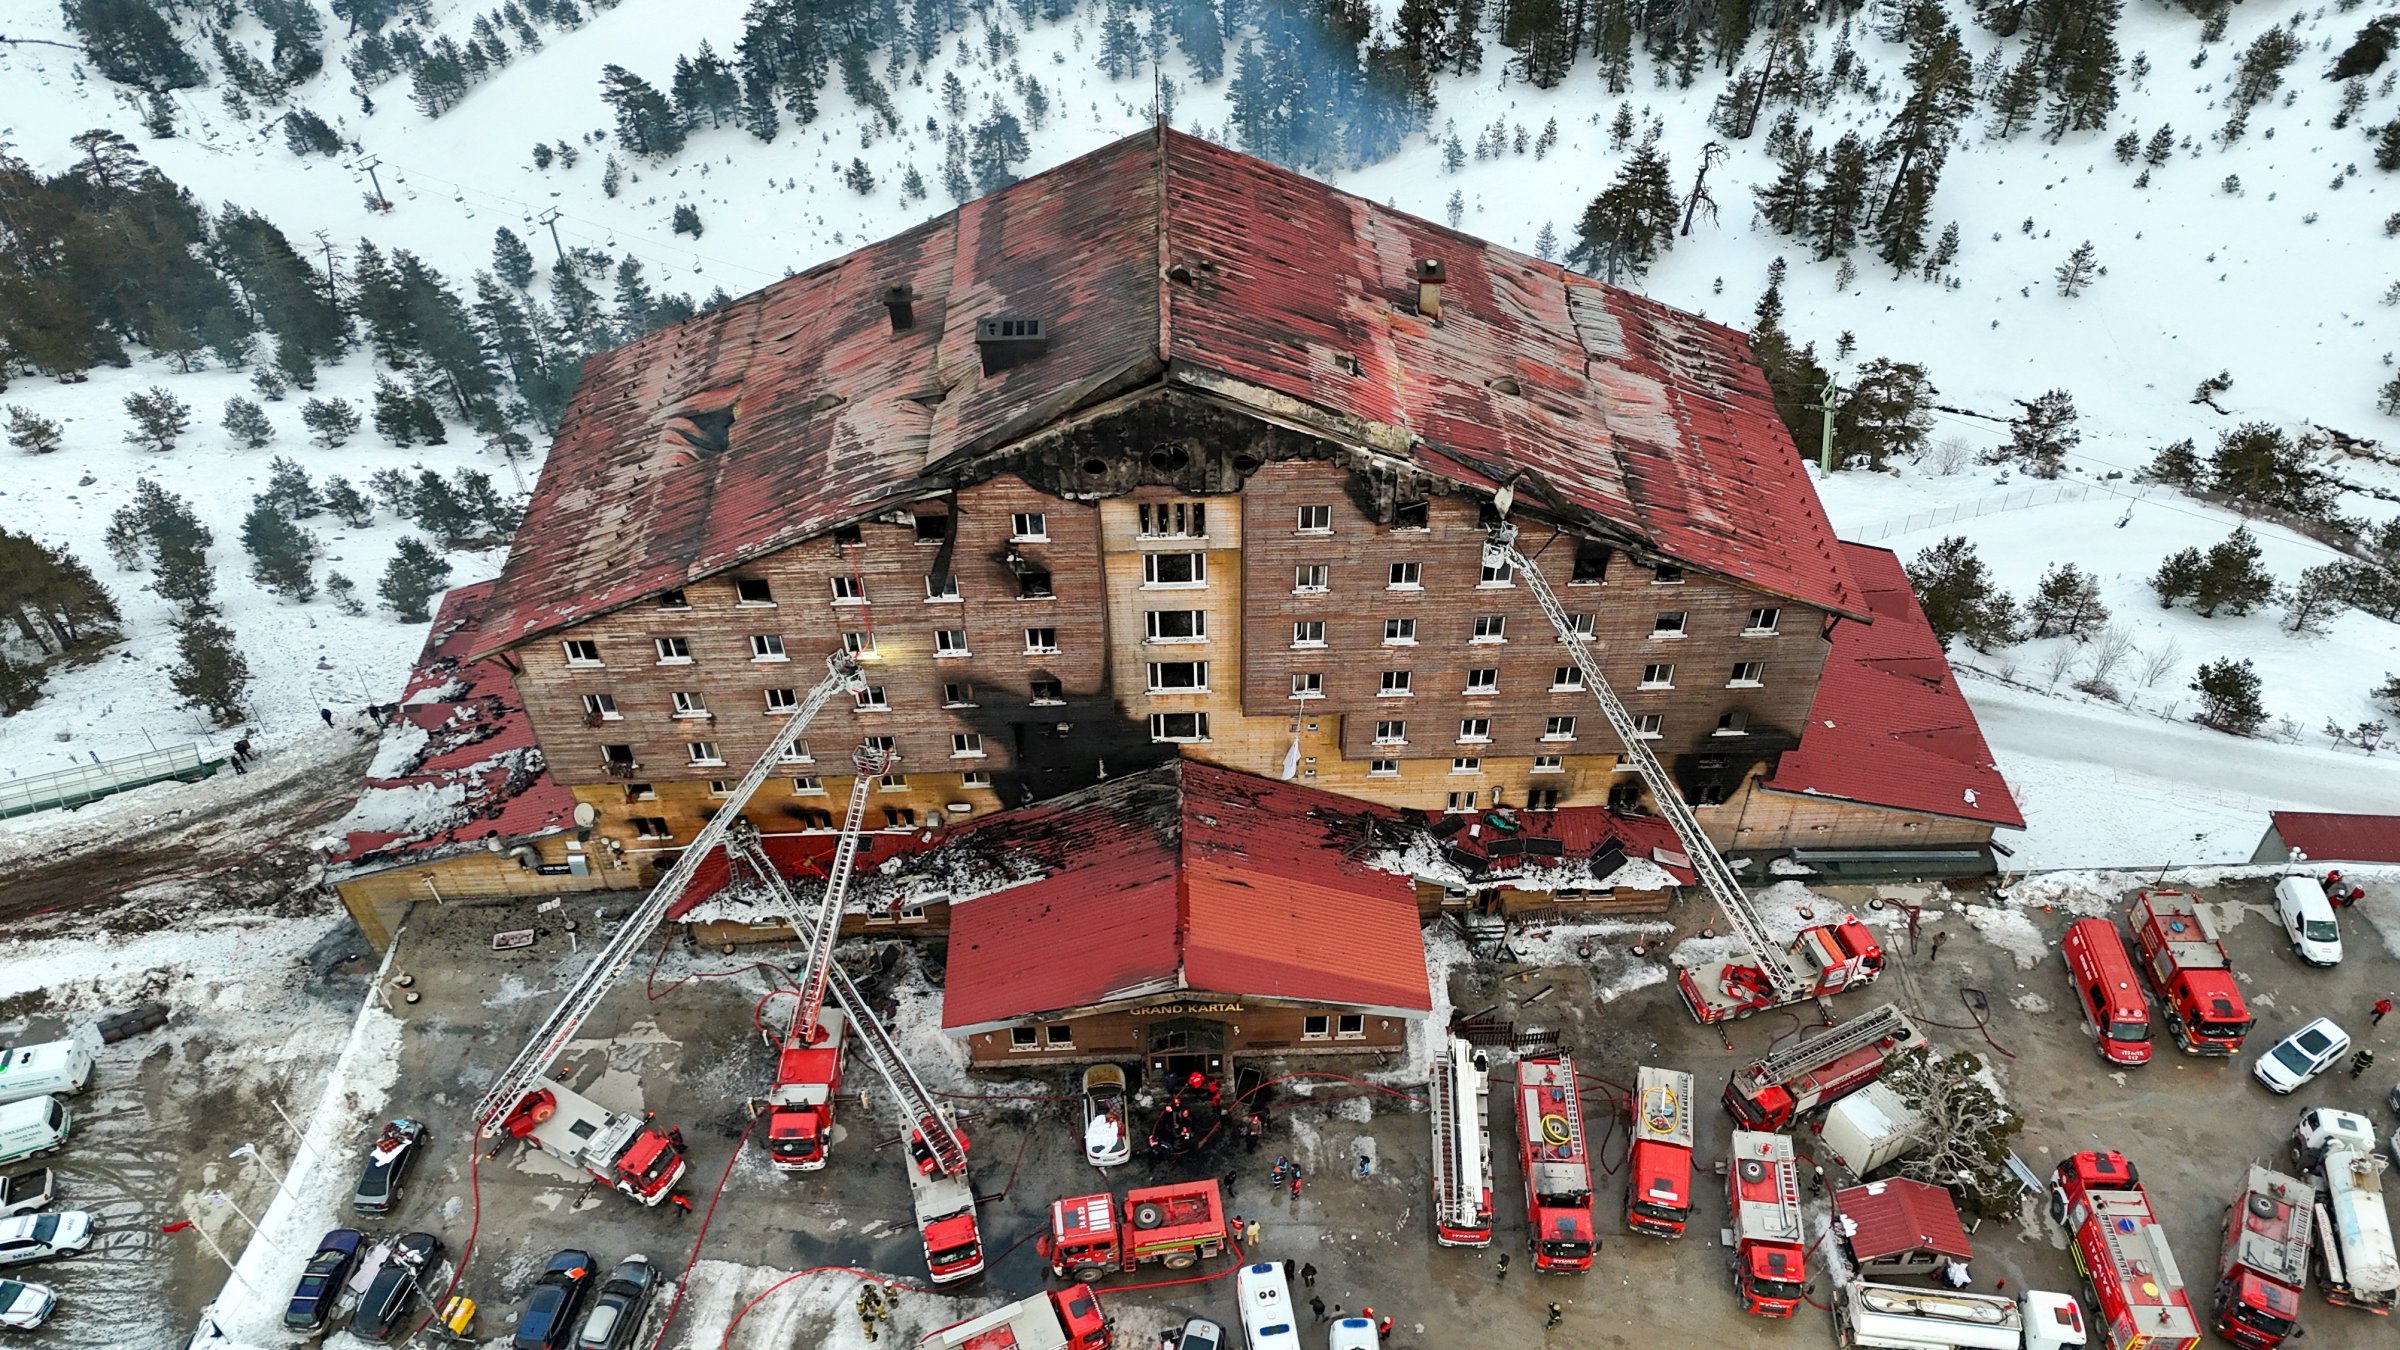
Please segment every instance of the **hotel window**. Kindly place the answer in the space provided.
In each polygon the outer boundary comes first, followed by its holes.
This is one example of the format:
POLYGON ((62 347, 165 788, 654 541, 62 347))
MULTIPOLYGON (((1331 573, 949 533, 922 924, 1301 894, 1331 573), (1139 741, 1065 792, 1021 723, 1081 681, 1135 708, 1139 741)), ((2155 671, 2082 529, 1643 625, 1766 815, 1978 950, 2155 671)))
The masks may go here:
POLYGON ((1613 552, 1608 546, 1590 541, 1579 541, 1568 581, 1572 584, 1602 584, 1613 552))
POLYGON ((632 820, 637 837, 644 839, 672 839, 672 831, 666 818, 643 816, 636 816, 632 820))
POLYGON ((978 733, 953 733, 952 738, 953 748, 951 754, 951 758, 983 758, 986 752, 983 747, 982 736, 978 733))
POLYGON ((1206 741, 1209 737, 1208 714, 1204 712, 1191 713, 1155 713, 1150 715, 1149 722, 1152 739, 1158 742, 1191 742, 1206 741))
POLYGON ((1505 643, 1506 619, 1504 615, 1478 615, 1474 620, 1471 643, 1505 643))
POLYGON ((1412 681, 1412 672, 1404 670, 1382 671, 1379 697, 1406 697, 1413 696, 1412 681))
POLYGON ((1396 562, 1389 565, 1387 585, 1389 589, 1402 590, 1421 590, 1421 562, 1396 562))
POLYGON ((1636 715, 1635 720, 1636 734, 1643 739, 1659 739, 1663 737, 1663 715, 1654 713, 1636 715))
POLYGON ((1326 645, 1324 623, 1320 619, 1309 621, 1297 621, 1294 625, 1292 647, 1322 647, 1326 645))
POLYGON ((621 720, 622 715, 617 709, 613 695, 605 693, 583 694, 582 700, 587 720, 596 721, 621 720))
POLYGON ((851 576, 837 576, 829 579, 832 601, 835 605, 857 605, 866 603, 862 578, 851 576))
POLYGON ((1648 663, 1644 665, 1638 689, 1668 689, 1673 687, 1673 677, 1674 667, 1673 663, 1648 663))
POLYGON ((1207 662, 1148 662, 1148 691, 1152 693, 1176 693, 1207 692, 1207 662))
POLYGON ((1479 757, 1469 756, 1461 756, 1452 758, 1450 772, 1454 774, 1472 774, 1480 772, 1481 762, 1479 757))
POLYGON ((845 650, 853 656, 861 660, 873 660, 878 659, 873 633, 858 631, 856 632, 845 632, 841 635, 845 650))
POLYGON ((1294 593, 1299 594, 1323 593, 1328 589, 1329 567, 1324 564, 1303 564, 1295 567, 1294 580, 1294 593))
POLYGON ((1043 570, 1026 570, 1018 574, 1019 593, 1018 598, 1022 600, 1043 600, 1055 598, 1051 573, 1043 570))
POLYGON ((1478 717, 1461 719, 1458 740, 1463 743, 1488 743, 1491 738, 1491 724, 1489 718, 1478 717))
POLYGON ((1309 672, 1291 674, 1291 698, 1296 699, 1320 699, 1324 697, 1322 685, 1323 677, 1321 673, 1309 672))
POLYGON ((1396 531, 1426 531, 1430 528, 1428 503, 1422 500, 1395 504, 1392 529, 1396 531))
POLYGON ((1379 745, 1396 745, 1405 744, 1405 722, 1401 720, 1383 720, 1376 722, 1373 743, 1379 745))
POLYGON ((1205 555, 1197 552, 1182 553, 1155 553, 1143 555, 1145 586, 1197 586, 1205 583, 1205 555))
POLYGON ((1614 785, 1609 790, 1605 808, 1613 813, 1628 815, 1640 813, 1643 791, 1642 785, 1638 781, 1614 785))
POLYGON ((1585 687, 1583 671, 1580 667, 1571 665, 1554 668, 1552 690, 1557 691, 1581 690, 1585 687))
POLYGON ((1416 620, 1412 618, 1389 618, 1384 621, 1383 645, 1416 645, 1416 620))
POLYGON ((814 758, 807 739, 802 738, 786 748, 780 757, 781 762, 794 763, 814 763, 814 758))
POLYGON ((1399 773, 1399 761, 1395 759, 1371 759, 1369 773, 1371 777, 1396 777, 1399 773))
POLYGON ((1727 687, 1760 687, 1763 683, 1764 662, 1737 662, 1732 668, 1727 687))
POLYGON ((1047 541, 1045 513, 1014 513, 1012 517, 1012 540, 1023 541, 1047 541))
POLYGON ((734 581, 737 605, 752 606, 769 606, 774 604, 771 585, 767 580, 755 578, 739 578, 734 581))
POLYGON ((1030 702, 1035 705, 1052 705, 1065 703, 1062 682, 1054 679, 1035 679, 1030 682, 1030 702))
POLYGON ((992 779, 990 773, 985 771, 969 771, 961 775, 961 787, 972 789, 977 788, 988 789, 992 787, 992 779))
POLYGON ((730 796, 733 788, 738 780, 718 779, 710 779, 708 783, 708 793, 713 798, 722 798, 730 796))
POLYGON ((1743 632, 1745 636, 1772 635, 1777 631, 1780 612, 1777 607, 1755 608, 1750 613, 1748 622, 1743 632))
POLYGON ((1010 1045, 1012 1050, 1023 1050, 1037 1048, 1037 1029, 1029 1026, 1010 1027, 1010 1045))
POLYGON ((1661 611, 1655 616, 1652 637, 1679 637, 1684 634, 1686 625, 1686 613, 1682 611, 1661 611))
POLYGON ((1594 638, 1596 615, 1588 613, 1572 613, 1568 615, 1570 631, 1577 641, 1589 641, 1594 638))
POLYGON ((1576 717, 1571 716, 1553 716, 1546 719, 1545 731, 1542 737, 1543 741, 1569 741, 1575 738, 1576 717))
POLYGON ((575 667, 597 667, 603 665, 596 640, 566 640, 561 643, 567 665, 575 667))
POLYGON ((1148 640, 1155 642, 1181 642, 1206 640, 1206 612, 1199 610, 1145 611, 1145 629, 1148 640))
POLYGON ((1673 564, 1659 564, 1653 567, 1652 584, 1671 585, 1682 584, 1684 580, 1684 570, 1681 566, 1673 564))
POLYGON ((798 795, 824 795, 826 790, 820 777, 812 776, 799 776, 790 780, 793 792, 798 795))
POLYGON ((1713 735, 1718 736, 1742 736, 1748 734, 1749 714, 1743 710, 1736 709, 1725 712, 1719 717, 1713 735))
POLYGON ((653 640, 659 664, 690 664, 692 660, 688 639, 681 637, 661 637, 653 640))
POLYGON ((956 602, 961 600, 955 575, 945 573, 934 573, 928 575, 925 582, 927 603, 956 602))
POLYGON ((1330 1019, 1329 1015, 1316 1015, 1304 1015, 1301 1035, 1303 1040, 1320 1040, 1330 1038, 1330 1019))
POLYGON ((953 682, 943 684, 943 707, 948 708, 963 708, 976 706, 974 687, 971 683, 953 682))
POLYGON ((1044 1026, 1044 1038, 1047 1045, 1056 1048, 1073 1048, 1073 1029, 1071 1024, 1055 1023, 1044 1026))
POLYGON ((1025 653, 1030 654, 1056 654, 1059 650, 1057 643, 1057 630, 1053 627, 1025 628, 1025 653))
POLYGON ((936 657, 965 657, 971 654, 969 650, 967 636, 965 630, 949 629, 936 630, 936 657))
POLYGON ((788 661, 784 638, 780 635, 770 634, 759 634, 748 637, 753 662, 775 662, 788 661))
POLYGON ((1350 1039, 1363 1038, 1365 1030, 1363 1014, 1341 1014, 1336 1017, 1336 1039, 1350 1039))
POLYGON ((889 706, 886 700, 886 692, 883 686, 869 684, 854 690, 854 702, 856 709, 863 711, 887 711, 889 706))
POLYGON ((677 718, 706 718, 710 716, 704 695, 694 691, 675 691, 671 694, 673 705, 673 716, 677 718))
POLYGON ((915 514, 913 518, 915 543, 925 545, 937 545, 948 539, 951 516, 946 512, 926 512, 915 514))
POLYGON ((657 599, 658 607, 664 609, 686 609, 690 607, 685 590, 675 589, 660 593, 657 599))
POLYGON ((913 828, 917 822, 916 812, 911 808, 887 807, 881 809, 887 830, 902 830, 913 828))
POLYGON ((724 761, 715 742, 687 742, 689 762, 694 765, 722 765, 724 761))
POLYGON ((1464 693, 1470 695, 1491 695, 1497 693, 1498 670, 1494 668, 1470 669, 1467 675, 1464 693))
POLYGON ((1296 530, 1299 534, 1331 534, 1331 505, 1308 505, 1297 508, 1296 517, 1296 530))
POLYGON ((1531 772, 1538 774, 1563 773, 1563 758, 1558 755, 1535 755, 1532 765, 1531 772))
POLYGON ((1204 504, 1195 502, 1172 502, 1168 503, 1146 503, 1139 506, 1139 532, 1142 537, 1203 537, 1207 534, 1204 504))
POLYGON ((1504 560, 1484 562, 1481 566, 1478 585, 1484 587, 1502 587, 1513 586, 1513 564, 1504 560))
POLYGON ((1528 789, 1526 801, 1526 810, 1544 812, 1557 810, 1560 802, 1561 790, 1554 788, 1528 789))
POLYGON ((1446 812, 1453 813, 1470 812, 1476 810, 1479 795, 1476 790, 1448 792, 1446 800, 1446 812))

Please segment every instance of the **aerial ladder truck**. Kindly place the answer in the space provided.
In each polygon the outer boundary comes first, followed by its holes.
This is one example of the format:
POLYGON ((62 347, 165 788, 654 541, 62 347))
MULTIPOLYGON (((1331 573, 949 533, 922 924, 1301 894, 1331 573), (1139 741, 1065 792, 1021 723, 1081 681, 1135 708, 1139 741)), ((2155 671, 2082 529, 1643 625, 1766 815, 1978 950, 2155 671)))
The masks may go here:
MULTIPOLYGON (((1719 962, 1680 971, 1679 988, 1694 1017, 1704 1025, 1751 1016, 1758 1011, 1816 999, 1871 983, 1884 967, 1883 953, 1871 933, 1855 916, 1802 930, 1788 948, 1777 946, 1728 865, 1701 828, 1691 807, 1639 732, 1635 722, 1604 677, 1588 643, 1577 632, 1559 598, 1531 559, 1516 548, 1517 527, 1503 519, 1491 527, 1483 550, 1486 566, 1504 566, 1522 576, 1622 745, 1624 753, 1679 840, 1702 887, 1710 893, 1752 960, 1719 962)), ((1506 511, 1506 493, 1498 508, 1506 511)))
POLYGON ((1494 1192, 1489 1111, 1489 1064, 1483 1053, 1464 1039, 1450 1037, 1429 1078, 1429 1111, 1432 1135, 1431 1171, 1435 1241, 1444 1246, 1488 1246, 1493 1238, 1494 1192))
POLYGON ((666 1198, 685 1171, 684 1151, 673 1135, 639 1113, 611 1111, 551 1079, 552 1068, 605 997, 628 970, 691 881, 703 859, 732 836, 742 810, 811 721, 837 695, 860 686, 859 668, 845 653, 828 658, 828 674, 809 691, 773 741, 686 850, 619 927, 479 1102, 473 1116, 483 1136, 509 1136, 562 1160, 645 1205, 654 1206, 666 1198))

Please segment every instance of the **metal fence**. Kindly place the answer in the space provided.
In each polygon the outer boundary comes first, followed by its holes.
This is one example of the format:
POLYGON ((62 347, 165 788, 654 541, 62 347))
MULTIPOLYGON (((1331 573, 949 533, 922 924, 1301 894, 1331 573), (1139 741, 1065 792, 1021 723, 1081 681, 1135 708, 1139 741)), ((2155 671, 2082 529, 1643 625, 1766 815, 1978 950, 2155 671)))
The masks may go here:
POLYGON ((78 805, 128 789, 171 778, 194 781, 213 773, 222 760, 207 760, 195 742, 59 771, 0 781, 0 819, 40 810, 78 805))
POLYGON ((2098 499, 2121 499, 2129 505, 2147 495, 2149 489, 2103 482, 2076 481, 2038 485, 1890 519, 1837 530, 1838 535, 1849 542, 1872 543, 1893 536, 1934 529, 1959 520, 2050 505, 2098 499))

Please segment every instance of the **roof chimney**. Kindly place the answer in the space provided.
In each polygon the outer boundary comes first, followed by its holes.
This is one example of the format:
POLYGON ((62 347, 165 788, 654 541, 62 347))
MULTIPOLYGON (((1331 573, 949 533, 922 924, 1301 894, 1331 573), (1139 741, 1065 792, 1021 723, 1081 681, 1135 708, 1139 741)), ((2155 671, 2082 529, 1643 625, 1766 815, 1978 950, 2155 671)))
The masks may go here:
POLYGON ((889 312, 893 332, 899 332, 909 330, 913 324, 913 302, 915 295, 912 288, 905 284, 896 284, 885 289, 882 295, 882 302, 889 312))
POLYGON ((1438 323, 1441 317, 1441 290, 1446 277, 1445 265, 1438 259, 1425 259, 1418 262, 1416 270, 1417 294, 1417 311, 1423 316, 1438 323))
POLYGON ((980 319, 977 331, 977 342, 981 356, 983 373, 988 376, 1005 370, 1038 356, 1045 351, 1049 340, 1049 329, 1044 319, 1028 317, 1002 317, 980 319))

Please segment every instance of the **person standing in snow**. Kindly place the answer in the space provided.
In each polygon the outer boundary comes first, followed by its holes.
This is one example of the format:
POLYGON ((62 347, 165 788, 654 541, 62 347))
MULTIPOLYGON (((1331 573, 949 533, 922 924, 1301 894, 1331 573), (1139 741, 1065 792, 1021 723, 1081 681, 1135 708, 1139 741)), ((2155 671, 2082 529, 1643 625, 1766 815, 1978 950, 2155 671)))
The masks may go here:
POLYGON ((2393 1010, 2394 1004, 2393 999, 2388 995, 2378 999, 2372 1006, 2371 1015, 2371 1023, 2379 1025, 2383 1018, 2393 1010))
POLYGON ((330 729, 334 724, 334 716, 330 709, 326 707, 320 707, 320 716, 326 726, 330 729))

